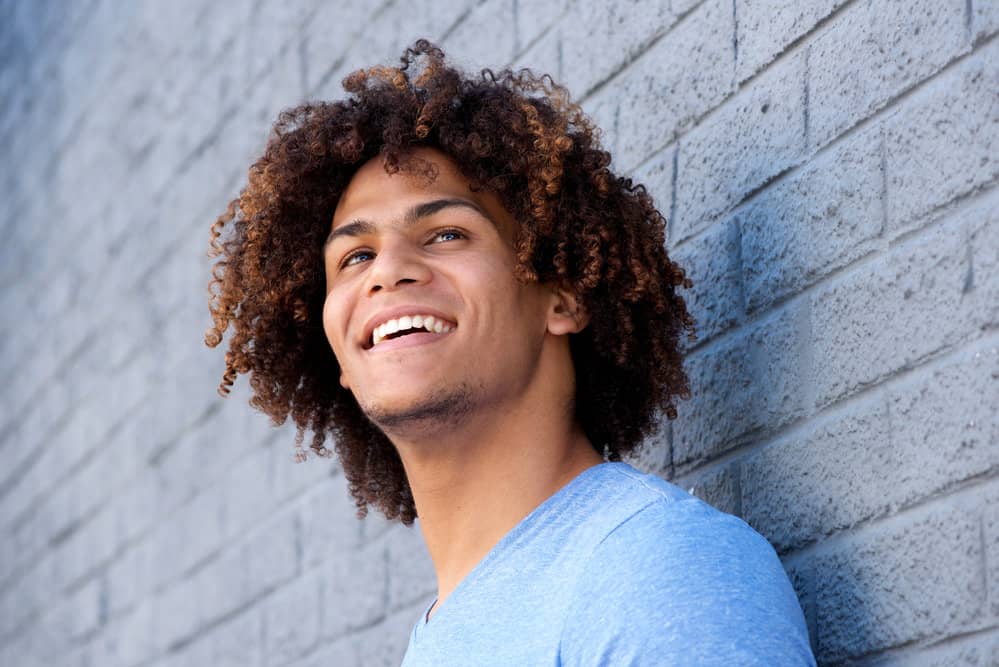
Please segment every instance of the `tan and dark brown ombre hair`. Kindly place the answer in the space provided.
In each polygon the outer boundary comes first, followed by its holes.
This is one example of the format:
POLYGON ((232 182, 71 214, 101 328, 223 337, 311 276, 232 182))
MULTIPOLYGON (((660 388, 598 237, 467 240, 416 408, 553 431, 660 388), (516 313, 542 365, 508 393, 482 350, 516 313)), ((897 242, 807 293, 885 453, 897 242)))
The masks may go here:
POLYGON ((694 321, 677 289, 692 287, 683 270, 666 255, 664 218, 643 186, 610 172, 611 156, 599 146, 596 129, 558 84, 525 70, 484 71, 472 77, 446 63, 441 49, 422 39, 405 51, 400 67, 375 67, 351 73, 342 83, 349 96, 343 101, 307 103, 280 113, 262 156, 249 168, 248 183, 211 227, 210 256, 217 256, 209 286, 209 305, 213 323, 205 335, 207 345, 217 347, 232 326, 219 393, 227 394, 238 374, 249 373, 251 404, 281 425, 290 416, 299 429, 295 444, 300 459, 306 431, 312 431, 311 450, 324 457, 332 454, 323 443, 331 438, 361 517, 372 504, 389 518, 412 524, 417 512, 399 455, 387 437, 365 417, 350 391, 339 385, 339 365, 324 334, 321 320, 326 288, 322 251, 338 200, 360 165, 381 154, 389 171, 420 168, 406 158, 413 146, 433 146, 449 156, 475 186, 493 191, 520 226, 515 243, 518 279, 561 285, 573 291, 591 316, 589 326, 569 340, 576 376, 575 414, 583 430, 605 460, 620 460, 657 427, 657 413, 676 418, 674 398, 690 396, 680 348, 681 334, 694 341, 694 321))

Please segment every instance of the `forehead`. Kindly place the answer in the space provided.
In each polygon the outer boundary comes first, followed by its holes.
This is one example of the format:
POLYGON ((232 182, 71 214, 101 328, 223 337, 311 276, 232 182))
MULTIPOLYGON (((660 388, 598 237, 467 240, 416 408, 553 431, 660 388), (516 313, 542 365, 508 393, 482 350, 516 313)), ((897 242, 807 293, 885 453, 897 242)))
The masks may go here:
POLYGON ((371 219, 376 222, 380 219, 391 217, 400 217, 415 204, 443 197, 467 199, 479 205, 501 226, 513 231, 513 220, 494 193, 483 190, 473 190, 471 181, 462 174, 452 159, 438 149, 427 147, 419 147, 412 150, 411 156, 430 162, 436 168, 436 176, 431 179, 422 174, 404 168, 392 174, 386 173, 384 157, 380 156, 373 158, 359 168, 342 194, 333 215, 332 228, 358 218, 371 219))

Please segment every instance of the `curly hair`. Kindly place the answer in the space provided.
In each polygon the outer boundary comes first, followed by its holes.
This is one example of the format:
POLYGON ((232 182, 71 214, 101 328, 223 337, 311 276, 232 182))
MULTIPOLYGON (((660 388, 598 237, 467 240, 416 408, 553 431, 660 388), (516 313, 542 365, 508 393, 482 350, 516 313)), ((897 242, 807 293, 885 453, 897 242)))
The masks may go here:
POLYGON ((695 341, 694 322, 676 288, 693 286, 683 269, 667 257, 664 218, 643 186, 610 171, 611 156, 599 144, 598 131, 551 76, 537 76, 529 70, 484 70, 472 77, 446 63, 441 49, 421 39, 403 53, 400 67, 375 67, 354 72, 343 79, 347 100, 304 104, 280 113, 262 156, 249 168, 248 183, 212 225, 209 255, 217 258, 209 285, 209 307, 213 323, 204 336, 207 345, 215 348, 232 325, 219 394, 227 395, 238 374, 248 373, 253 396, 249 402, 280 426, 290 415, 297 427, 296 460, 307 458, 302 445, 306 430, 312 430, 311 449, 320 456, 332 456, 323 442, 330 436, 361 518, 372 504, 389 519, 411 524, 418 514, 401 460, 389 438, 364 415, 352 393, 338 383, 340 368, 322 328, 325 280, 322 250, 338 200, 361 165, 381 154, 388 172, 420 169, 407 153, 415 146, 431 146, 448 155, 475 187, 492 191, 520 225, 515 241, 517 280, 557 284, 571 290, 590 315, 589 325, 569 340, 576 376, 575 417, 596 450, 611 461, 631 452, 655 429, 657 411, 675 420, 674 396, 690 397, 679 341, 682 332, 695 341))

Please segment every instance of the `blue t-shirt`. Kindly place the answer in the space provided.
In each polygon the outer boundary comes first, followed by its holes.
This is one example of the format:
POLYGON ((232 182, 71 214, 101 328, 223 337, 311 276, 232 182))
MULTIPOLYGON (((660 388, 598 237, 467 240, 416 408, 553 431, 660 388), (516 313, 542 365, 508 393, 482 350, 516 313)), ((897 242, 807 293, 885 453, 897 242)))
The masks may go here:
POLYGON ((606 462, 587 469, 537 507, 506 534, 428 618, 429 603, 413 629, 402 667, 445 666, 676 665, 814 665, 803 615, 793 589, 772 546, 741 519, 725 514, 660 478, 642 473, 624 462, 606 462))

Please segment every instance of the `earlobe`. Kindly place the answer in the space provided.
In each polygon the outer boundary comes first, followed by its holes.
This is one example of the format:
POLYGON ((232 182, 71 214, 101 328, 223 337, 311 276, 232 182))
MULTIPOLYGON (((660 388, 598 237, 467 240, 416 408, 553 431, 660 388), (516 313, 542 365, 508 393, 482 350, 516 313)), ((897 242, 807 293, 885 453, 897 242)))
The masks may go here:
POLYGON ((574 293, 568 290, 555 287, 553 291, 553 300, 548 319, 548 332, 554 335, 562 335, 580 332, 589 324, 589 314, 579 301, 574 293))
POLYGON ((350 384, 347 378, 346 373, 341 370, 340 377, 340 382, 341 386, 345 389, 350 390, 350 384))

